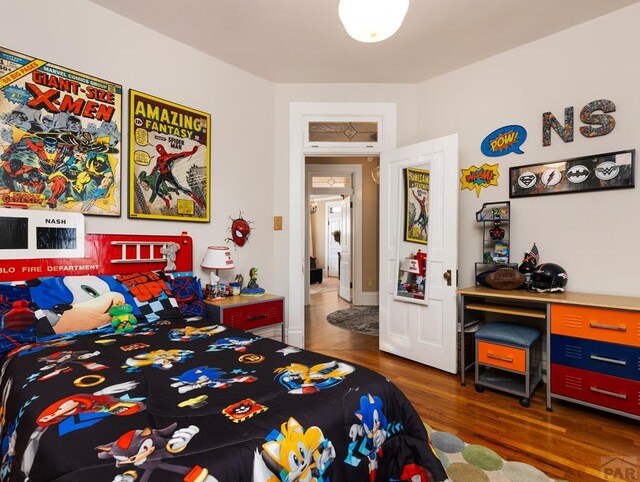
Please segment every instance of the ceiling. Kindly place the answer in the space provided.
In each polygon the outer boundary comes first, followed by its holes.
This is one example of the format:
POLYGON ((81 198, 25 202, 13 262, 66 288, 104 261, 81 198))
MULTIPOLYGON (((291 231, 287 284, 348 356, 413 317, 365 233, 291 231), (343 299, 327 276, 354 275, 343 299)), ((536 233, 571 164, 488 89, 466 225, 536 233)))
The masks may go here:
POLYGON ((337 13, 337 0, 93 0, 93 2, 221 60, 261 77, 278 83, 343 82, 416 83, 472 63, 554 33, 640 1, 629 0, 412 0, 405 21, 396 35, 380 43, 364 44, 351 39, 343 29, 337 13))

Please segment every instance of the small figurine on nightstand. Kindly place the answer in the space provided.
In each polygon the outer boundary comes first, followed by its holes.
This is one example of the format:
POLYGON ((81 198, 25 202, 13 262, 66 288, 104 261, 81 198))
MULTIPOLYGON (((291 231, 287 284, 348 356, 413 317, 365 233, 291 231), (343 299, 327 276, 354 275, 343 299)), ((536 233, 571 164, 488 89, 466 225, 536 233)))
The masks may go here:
POLYGON ((131 305, 122 303, 114 305, 109 311, 109 313, 112 317, 111 326, 117 330, 115 332, 120 334, 129 332, 133 330, 137 322, 136 316, 132 315, 133 309, 131 305))
POLYGON ((265 294, 265 289, 259 287, 257 280, 258 269, 253 266, 250 270, 250 280, 246 288, 242 288, 240 295, 243 296, 261 296, 265 294))

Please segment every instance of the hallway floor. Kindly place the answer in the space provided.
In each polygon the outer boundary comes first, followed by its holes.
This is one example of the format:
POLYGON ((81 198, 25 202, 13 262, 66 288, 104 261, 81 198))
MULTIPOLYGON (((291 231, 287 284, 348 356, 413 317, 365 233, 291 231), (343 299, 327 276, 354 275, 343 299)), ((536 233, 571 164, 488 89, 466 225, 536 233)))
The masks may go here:
POLYGON ((447 431, 459 436, 468 443, 478 443, 493 449, 507 460, 524 462, 533 465, 553 478, 580 482, 594 480, 619 480, 603 473, 603 465, 615 458, 636 466, 635 481, 640 479, 640 422, 567 403, 554 401, 554 413, 545 411, 545 386, 538 387, 528 409, 520 407, 518 398, 489 390, 481 394, 475 392, 472 373, 468 374, 466 387, 461 386, 456 376, 380 351, 377 337, 353 333, 330 325, 326 320, 327 314, 338 309, 346 308, 350 305, 337 297, 335 291, 311 295, 311 305, 306 307, 306 348, 368 367, 386 376, 406 394, 423 419, 436 430, 447 431))

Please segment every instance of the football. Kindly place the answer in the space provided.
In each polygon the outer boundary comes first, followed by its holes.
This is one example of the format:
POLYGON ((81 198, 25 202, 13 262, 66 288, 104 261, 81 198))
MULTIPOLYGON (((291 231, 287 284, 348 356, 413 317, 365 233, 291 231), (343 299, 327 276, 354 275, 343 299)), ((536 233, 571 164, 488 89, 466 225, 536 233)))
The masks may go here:
POLYGON ((505 290, 511 290, 520 288, 525 282, 525 276, 517 270, 512 268, 502 268, 490 273, 486 276, 486 283, 494 289, 505 290))

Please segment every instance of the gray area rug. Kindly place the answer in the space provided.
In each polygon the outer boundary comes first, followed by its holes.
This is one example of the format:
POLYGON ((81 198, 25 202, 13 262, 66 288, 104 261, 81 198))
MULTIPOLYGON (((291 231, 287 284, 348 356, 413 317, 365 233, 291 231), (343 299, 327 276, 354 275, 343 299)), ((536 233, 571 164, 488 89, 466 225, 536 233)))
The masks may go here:
POLYGON ((337 327, 358 333, 367 335, 378 336, 379 332, 379 313, 378 306, 353 306, 352 308, 335 311, 327 315, 327 321, 337 327))

